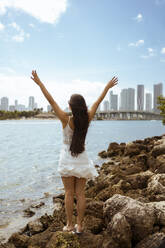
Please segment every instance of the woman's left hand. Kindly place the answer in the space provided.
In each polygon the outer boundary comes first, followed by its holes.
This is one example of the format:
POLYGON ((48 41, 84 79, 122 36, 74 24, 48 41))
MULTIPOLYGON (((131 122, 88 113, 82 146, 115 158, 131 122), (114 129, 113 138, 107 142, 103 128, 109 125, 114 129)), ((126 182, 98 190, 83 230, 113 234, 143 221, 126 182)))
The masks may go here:
POLYGON ((36 70, 32 70, 32 73, 33 77, 31 77, 32 80, 39 85, 41 82, 37 74, 36 70))

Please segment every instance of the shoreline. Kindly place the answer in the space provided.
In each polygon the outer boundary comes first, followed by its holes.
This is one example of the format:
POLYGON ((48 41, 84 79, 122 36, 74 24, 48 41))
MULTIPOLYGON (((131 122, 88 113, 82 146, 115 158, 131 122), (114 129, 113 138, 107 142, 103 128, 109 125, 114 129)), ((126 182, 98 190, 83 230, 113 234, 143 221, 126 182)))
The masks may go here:
MULTIPOLYGON (((154 241, 158 246, 165 237, 165 193, 165 160, 165 133, 160 136, 155 136, 146 138, 142 140, 136 140, 131 142, 119 144, 115 142, 110 143, 107 149, 99 153, 100 158, 106 158, 106 161, 100 167, 96 166, 100 176, 94 180, 88 180, 85 191, 87 202, 87 206, 84 219, 85 231, 81 238, 71 234, 61 232, 62 228, 66 223, 66 219, 64 205, 64 193, 52 197, 54 209, 52 215, 46 214, 32 221, 26 225, 19 231, 11 235, 8 242, 0 247, 8 247, 12 244, 12 248, 19 247, 44 247, 49 248, 60 240, 61 244, 72 243, 72 247, 101 247, 105 247, 120 248, 125 243, 125 247, 140 248, 142 245, 147 248, 150 247, 147 242, 154 241)), ((74 222, 76 217, 76 208, 74 214, 74 222)))

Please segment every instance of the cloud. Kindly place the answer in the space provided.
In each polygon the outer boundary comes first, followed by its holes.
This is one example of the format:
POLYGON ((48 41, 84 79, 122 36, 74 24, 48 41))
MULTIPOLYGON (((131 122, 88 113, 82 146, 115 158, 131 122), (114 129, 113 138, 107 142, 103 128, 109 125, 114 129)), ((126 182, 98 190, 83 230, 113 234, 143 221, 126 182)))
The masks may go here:
POLYGON ((143 19, 143 17, 141 13, 140 13, 134 18, 137 22, 141 22, 143 19))
POLYGON ((165 47, 161 49, 161 54, 165 54, 165 47))
POLYGON ((30 36, 30 34, 29 33, 25 33, 23 29, 15 22, 13 22, 7 25, 15 29, 18 33, 16 35, 12 36, 12 40, 16 41, 17 42, 23 42, 26 37, 29 38, 30 36))
POLYGON ((4 30, 5 26, 1 23, 0 24, 0 31, 4 30))
MULTIPOLYGON (((20 104, 28 105, 28 96, 35 96, 35 102, 37 102, 39 107, 44 107, 45 111, 49 103, 44 96, 40 89, 38 85, 33 82, 30 78, 31 75, 27 76, 23 75, 19 75, 4 73, 0 73, 0 98, 6 95, 9 99, 9 105, 13 105, 16 98, 20 104)), ((96 81, 91 81, 79 79, 75 79, 68 82, 57 82, 54 80, 48 80, 44 84, 47 89, 63 110, 67 106, 67 102, 73 93, 77 93, 82 94, 85 98, 87 105, 91 106, 97 99, 100 95, 104 88, 106 84, 102 82, 96 81)), ((117 84, 113 89, 114 94, 120 93, 120 89, 117 84)), ((108 100, 109 93, 107 93, 106 97, 108 100)), ((44 78, 41 78, 42 81, 45 81, 44 78)))
POLYGON ((36 26, 32 23, 29 23, 29 26, 33 28, 36 26))
POLYGON ((56 23, 62 14, 66 11, 67 5, 67 0, 41 0, 43 1, 38 0, 32 1, 34 0, 1 0, 0 3, 0 14, 2 15, 6 14, 6 13, 8 9, 9 8, 13 9, 17 11, 22 11, 32 16, 41 22, 44 22, 52 24, 56 23))
POLYGON ((129 43, 128 47, 129 46, 132 46, 137 47, 144 44, 144 40, 138 40, 137 42, 133 43, 129 43))
POLYGON ((139 56, 144 59, 150 58, 151 57, 156 56, 156 50, 152 48, 147 48, 147 53, 148 54, 139 56))

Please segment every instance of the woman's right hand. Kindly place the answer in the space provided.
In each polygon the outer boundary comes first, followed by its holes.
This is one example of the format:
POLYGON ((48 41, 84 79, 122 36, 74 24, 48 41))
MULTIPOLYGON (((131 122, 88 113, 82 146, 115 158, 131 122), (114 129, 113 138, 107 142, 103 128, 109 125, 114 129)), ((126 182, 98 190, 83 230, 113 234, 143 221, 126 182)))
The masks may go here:
POLYGON ((114 87, 116 84, 117 86, 118 78, 116 77, 114 77, 108 82, 107 87, 110 88, 114 87))

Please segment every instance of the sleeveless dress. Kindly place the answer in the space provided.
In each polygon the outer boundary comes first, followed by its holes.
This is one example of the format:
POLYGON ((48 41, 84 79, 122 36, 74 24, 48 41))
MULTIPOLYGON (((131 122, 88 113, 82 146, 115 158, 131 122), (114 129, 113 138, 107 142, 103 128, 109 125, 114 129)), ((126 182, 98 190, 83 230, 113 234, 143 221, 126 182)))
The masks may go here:
POLYGON ((62 148, 60 152, 60 156, 58 166, 58 172, 59 172, 61 176, 69 177, 70 176, 74 176, 80 178, 92 179, 93 178, 99 175, 94 165, 92 160, 88 158, 87 152, 85 150, 76 157, 74 157, 71 155, 71 151, 69 150, 72 139, 73 131, 70 127, 69 125, 70 115, 69 118, 67 125, 63 129, 63 143, 62 148))

